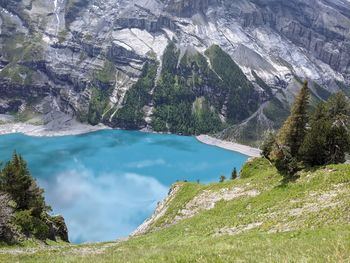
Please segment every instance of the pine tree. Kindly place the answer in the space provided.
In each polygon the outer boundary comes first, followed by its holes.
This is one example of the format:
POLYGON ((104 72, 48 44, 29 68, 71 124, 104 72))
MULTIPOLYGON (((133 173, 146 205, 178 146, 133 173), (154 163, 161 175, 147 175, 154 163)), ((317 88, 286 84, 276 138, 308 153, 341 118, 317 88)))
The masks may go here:
POLYGON ((308 84, 306 80, 304 84, 296 98, 296 99, 292 107, 291 113, 277 134, 277 138, 271 153, 270 155, 270 159, 275 162, 276 168, 280 171, 284 173, 288 177, 296 173, 298 169, 298 164, 299 158, 298 154, 305 137, 307 129, 308 115, 309 93, 308 84))
POLYGON ((329 98, 326 104, 328 113, 330 117, 334 118, 341 119, 344 121, 344 126, 349 124, 345 124, 346 121, 347 122, 349 122, 350 112, 350 103, 343 92, 339 92, 329 98))
POLYGON ((308 120, 309 91, 308 84, 305 80, 304 84, 296 98, 295 102, 292 106, 291 114, 290 115, 280 130, 277 136, 277 144, 281 146, 290 148, 290 153, 293 157, 297 157, 298 152, 301 145, 303 143, 306 132, 306 127, 308 120))
POLYGON ((343 93, 338 93, 333 96, 325 103, 320 103, 311 118, 310 124, 310 128, 308 131, 303 144, 300 150, 301 159, 307 164, 312 166, 316 165, 333 164, 345 162, 345 154, 350 151, 350 105, 343 93))
POLYGON ((11 195, 12 199, 17 203, 17 209, 22 210, 32 210, 32 214, 35 216, 39 216, 43 211, 47 211, 50 209, 45 203, 43 195, 43 190, 39 188, 34 180, 31 176, 26 163, 21 156, 14 152, 11 161, 9 161, 1 172, 1 189, 11 195))
POLYGON ((343 92, 339 92, 333 96, 328 100, 326 104, 328 113, 328 118, 331 122, 331 127, 330 134, 327 141, 327 145, 329 153, 326 164, 334 164, 341 163, 345 162, 345 156, 347 152, 350 152, 350 104, 348 100, 343 92))
POLYGON ((327 117, 327 111, 325 103, 320 103, 317 107, 315 111, 312 115, 310 119, 310 129, 308 130, 303 143, 299 151, 299 155, 303 162, 312 166, 325 164, 330 153, 327 147, 328 140, 330 136, 332 125, 331 121, 327 117))
POLYGON ((234 180, 238 178, 238 175, 236 167, 235 167, 232 172, 231 177, 232 180, 234 180))
POLYGON ((19 157, 16 152, 14 152, 11 160, 5 166, 2 172, 2 187, 5 192, 9 193, 17 204, 19 209, 27 209, 27 191, 30 187, 32 183, 32 179, 28 176, 27 171, 25 166, 23 166, 19 157))

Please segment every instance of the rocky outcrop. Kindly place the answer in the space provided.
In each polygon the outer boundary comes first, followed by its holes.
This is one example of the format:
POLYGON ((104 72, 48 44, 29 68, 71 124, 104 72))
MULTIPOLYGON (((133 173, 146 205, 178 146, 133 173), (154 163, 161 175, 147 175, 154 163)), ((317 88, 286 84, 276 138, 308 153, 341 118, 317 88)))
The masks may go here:
POLYGON ((51 240, 56 240, 54 241, 60 240, 65 242, 69 242, 68 234, 68 230, 64 219, 62 216, 54 216, 50 218, 47 223, 49 225, 50 237, 51 240))
POLYGON ((163 28, 166 28, 170 30, 174 31, 178 29, 178 27, 171 17, 162 15, 157 17, 153 15, 149 16, 146 15, 146 18, 130 17, 123 17, 116 19, 115 24, 115 28, 119 29, 130 28, 137 28, 143 30, 145 30, 152 33, 157 33, 162 32, 163 28))
POLYGON ((240 187, 228 188, 223 188, 218 191, 212 190, 205 190, 200 192, 186 203, 183 204, 182 208, 175 212, 173 216, 164 220, 167 211, 170 205, 179 194, 182 186, 181 184, 176 184, 171 187, 167 197, 163 201, 159 202, 157 207, 153 215, 137 228, 130 236, 138 236, 176 224, 185 219, 191 218, 204 211, 214 209, 217 203, 221 201, 231 201, 240 198, 252 198, 257 196, 261 193, 255 189, 245 189, 240 187), (159 223, 163 218, 164 223, 160 224, 159 223))
MULTIPOLYGON (((16 243, 20 242, 29 237, 24 234, 25 233, 21 233, 21 227, 16 225, 15 216, 15 204, 10 195, 4 192, 0 192, 0 242, 5 242, 9 244, 16 243)), ((51 216, 47 215, 47 218, 45 224, 48 226, 49 232, 48 238, 51 240, 56 241, 60 240, 65 242, 69 242, 68 235, 68 230, 63 217, 61 216, 51 216)))
POLYGON ((163 200, 159 202, 156 209, 150 218, 149 218, 138 227, 130 236, 138 236, 146 233, 152 230, 153 224, 157 222, 160 218, 164 216, 167 210, 169 205, 175 197, 181 188, 182 187, 178 184, 174 184, 169 191, 168 196, 163 200))
POLYGON ((219 191, 204 190, 204 191, 196 196, 190 201, 186 204, 185 204, 183 209, 177 212, 177 214, 173 220, 172 225, 182 220, 193 217, 203 211, 208 210, 214 209, 216 204, 220 201, 229 201, 243 197, 254 197, 259 195, 261 193, 255 189, 249 189, 249 190, 238 187, 231 188, 233 189, 224 188, 219 191))
POLYGON ((20 100, 16 100, 17 99, 13 100, 5 100, 1 102, 1 99, 0 102, 0 114, 7 114, 13 112, 18 112, 23 102, 20 100))
POLYGON ((166 4, 166 10, 178 16, 189 17, 197 13, 205 13, 208 8, 210 3, 215 1, 209 0, 168 0, 166 4))
POLYGON ((298 0, 290 1, 264 0, 251 0, 255 8, 247 9, 244 8, 240 9, 240 20, 244 27, 248 27, 269 26, 288 39, 297 45, 307 49, 313 55, 337 71, 350 74, 350 11, 349 2, 330 3, 330 1, 302 1, 298 0))
POLYGON ((17 101, 15 98, 30 99, 28 98, 39 97, 44 97, 50 94, 50 87, 43 84, 37 83, 39 84, 32 84, 24 85, 21 83, 14 83, 9 80, 3 80, 5 79, 1 80, 0 81, 0 94, 1 94, 3 98, 13 98, 17 101))
POLYGON ((15 242, 15 241, 19 235, 14 227, 11 223, 13 218, 14 209, 8 204, 11 200, 11 199, 9 195, 3 192, 0 192, 0 241, 3 241, 9 243, 15 242))
POLYGON ((108 48, 106 56, 108 60, 112 61, 117 64, 123 65, 129 65, 133 63, 139 64, 139 68, 140 66, 142 69, 143 62, 144 64, 147 59, 143 58, 145 57, 140 56, 131 50, 129 50, 126 48, 117 43, 112 43, 110 47, 108 48))
POLYGON ((65 2, 65 19, 67 26, 75 20, 76 20, 81 11, 83 11, 85 7, 89 4, 89 0, 68 0, 66 1, 65 2))

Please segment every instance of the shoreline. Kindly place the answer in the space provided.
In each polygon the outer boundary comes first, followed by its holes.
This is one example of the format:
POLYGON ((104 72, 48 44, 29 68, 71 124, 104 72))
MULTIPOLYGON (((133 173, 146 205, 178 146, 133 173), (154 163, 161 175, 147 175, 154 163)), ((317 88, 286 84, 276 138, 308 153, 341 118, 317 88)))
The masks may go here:
POLYGON ((214 146, 228 150, 240 153, 246 155, 250 157, 260 157, 261 150, 259 149, 248 146, 228 141, 221 140, 210 136, 208 135, 200 135, 195 138, 200 142, 209 145, 214 146))
MULTIPOLYGON (((84 134, 104 130, 109 130, 113 128, 101 124, 96 126, 94 126, 77 122, 71 122, 68 124, 66 123, 62 125, 64 127, 58 128, 55 124, 54 126, 48 125, 36 125, 25 123, 14 123, 0 124, 0 136, 3 135, 20 133, 28 136, 41 137, 50 137, 71 136, 84 134)), ((259 149, 244 145, 227 141, 220 140, 216 138, 212 137, 208 135, 200 135, 198 136, 193 136, 201 143, 217 147, 231 151, 240 153, 246 155, 250 157, 259 157, 261 152, 259 149)), ((139 130, 142 132, 151 133, 155 133, 147 130, 139 130)))
POLYGON ((0 136, 3 135, 13 134, 20 133, 28 136, 39 137, 51 137, 70 136, 79 135, 98 131, 112 129, 104 125, 93 126, 85 124, 77 123, 67 125, 60 129, 55 128, 57 127, 52 127, 45 125, 36 125, 24 123, 10 123, 6 124, 0 124, 0 136))

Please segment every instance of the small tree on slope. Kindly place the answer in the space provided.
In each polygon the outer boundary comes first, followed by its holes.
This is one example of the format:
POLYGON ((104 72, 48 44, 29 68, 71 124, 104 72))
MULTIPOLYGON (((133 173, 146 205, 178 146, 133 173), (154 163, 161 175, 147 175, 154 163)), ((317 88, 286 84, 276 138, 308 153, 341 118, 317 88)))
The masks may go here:
POLYGON ((345 156, 346 152, 350 152, 350 105, 349 101, 345 96, 344 92, 339 92, 330 98, 327 102, 328 117, 332 123, 332 127, 330 133, 330 137, 327 143, 328 149, 330 153, 327 159, 327 164, 331 163, 336 164, 345 162, 345 156))
POLYGON ((294 103, 292 106, 291 114, 285 122, 280 130, 277 135, 277 139, 274 147, 271 154, 271 159, 275 161, 278 169, 285 172, 290 175, 296 171, 296 163, 299 158, 298 153, 301 146, 304 140, 306 133, 306 128, 308 120, 309 91, 307 80, 305 81, 303 86, 298 94, 294 103))
POLYGON ((327 156, 329 155, 327 148, 327 141, 330 136, 330 132, 332 124, 327 118, 327 115, 325 103, 320 103, 317 107, 315 111, 312 115, 310 119, 310 128, 308 132, 300 149, 299 154, 305 163, 312 166, 317 165, 322 165, 326 163, 327 156))
POLYGON ((11 160, 5 166, 1 173, 0 179, 1 181, 1 185, 0 189, 10 194, 13 199, 17 205, 17 209, 23 210, 27 210, 31 209, 33 214, 36 216, 40 216, 41 213, 50 210, 50 209, 45 203, 43 195, 43 190, 37 185, 35 181, 31 176, 26 163, 21 156, 20 157, 15 151, 11 160))
POLYGON ((231 177, 232 180, 234 180, 238 178, 238 175, 236 167, 235 167, 232 172, 231 177))

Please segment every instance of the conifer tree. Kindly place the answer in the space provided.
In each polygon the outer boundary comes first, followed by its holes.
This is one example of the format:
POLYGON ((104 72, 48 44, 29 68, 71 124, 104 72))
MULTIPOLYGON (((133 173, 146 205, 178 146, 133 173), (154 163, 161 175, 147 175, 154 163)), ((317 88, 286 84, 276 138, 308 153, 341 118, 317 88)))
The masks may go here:
POLYGON ((27 191, 30 187, 32 183, 31 179, 28 175, 26 167, 22 164, 20 159, 16 152, 14 152, 11 161, 8 162, 3 169, 1 178, 2 184, 2 189, 11 195, 15 202, 16 202, 19 209, 27 209, 27 191))
POLYGON ((348 100, 343 92, 339 92, 330 98, 326 103, 328 114, 327 118, 331 121, 331 128, 327 144, 329 155, 327 159, 327 164, 334 164, 341 163, 345 162, 345 154, 350 151, 350 104, 348 100))
POLYGON ((232 172, 231 177, 232 180, 234 180, 238 178, 238 175, 236 167, 235 167, 232 172))
POLYGON ((316 165, 333 164, 345 162, 345 154, 350 151, 350 106, 347 99, 343 93, 338 93, 333 96, 325 103, 320 103, 311 118, 310 124, 310 128, 308 131, 303 144, 300 150, 301 159, 307 164, 312 166, 316 165))
POLYGON ((27 210, 31 209, 33 215, 38 216, 44 211, 51 209, 46 206, 43 195, 43 190, 39 188, 34 180, 31 176, 26 163, 21 156, 14 152, 11 160, 5 166, 1 173, 1 190, 2 190, 10 194, 12 198, 17 204, 17 209, 22 210, 27 210))
POLYGON ((305 137, 304 141, 299 151, 299 155, 304 162, 312 166, 317 165, 324 165, 327 161, 327 157, 330 154, 327 148, 327 143, 330 133, 332 125, 331 121, 327 117, 327 111, 325 103, 320 103, 317 107, 315 111, 312 115, 310 119, 310 128, 307 133, 305 137))
POLYGON ((275 162, 277 169, 282 172, 289 176, 293 175, 297 171, 298 167, 298 163, 299 157, 298 155, 300 147, 304 140, 306 133, 306 128, 308 120, 309 91, 307 81, 305 81, 304 84, 296 98, 294 103, 292 106, 291 113, 279 131, 277 135, 276 141, 270 155, 270 159, 275 162))
POLYGON ((297 157, 298 152, 301 145, 304 139, 306 132, 306 127, 308 120, 309 91, 308 84, 305 80, 304 84, 296 98, 294 103, 292 106, 291 114, 290 115, 280 130, 277 136, 277 144, 281 146, 287 147, 290 149, 290 153, 293 157, 297 157))

